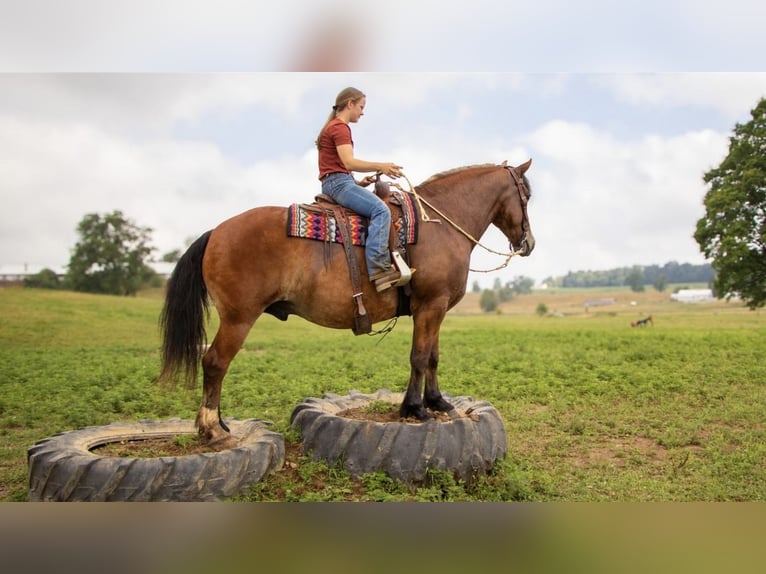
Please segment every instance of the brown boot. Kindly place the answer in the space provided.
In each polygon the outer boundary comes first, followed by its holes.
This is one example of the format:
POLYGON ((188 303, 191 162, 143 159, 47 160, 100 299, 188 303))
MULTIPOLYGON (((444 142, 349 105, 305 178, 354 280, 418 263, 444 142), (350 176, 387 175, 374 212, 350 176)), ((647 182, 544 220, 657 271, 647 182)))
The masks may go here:
POLYGON ((378 292, 382 292, 397 283, 401 276, 401 273, 394 267, 392 267, 387 270, 375 273, 369 278, 378 292))

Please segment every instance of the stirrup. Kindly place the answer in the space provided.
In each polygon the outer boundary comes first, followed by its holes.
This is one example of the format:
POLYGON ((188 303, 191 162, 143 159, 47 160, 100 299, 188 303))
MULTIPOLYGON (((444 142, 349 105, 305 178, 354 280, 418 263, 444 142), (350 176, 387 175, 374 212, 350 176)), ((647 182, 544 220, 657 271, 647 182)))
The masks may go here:
POLYGON ((407 265, 398 251, 392 250, 391 254, 395 265, 400 274, 400 277, 393 285, 398 287, 406 284, 410 281, 415 270, 407 265))

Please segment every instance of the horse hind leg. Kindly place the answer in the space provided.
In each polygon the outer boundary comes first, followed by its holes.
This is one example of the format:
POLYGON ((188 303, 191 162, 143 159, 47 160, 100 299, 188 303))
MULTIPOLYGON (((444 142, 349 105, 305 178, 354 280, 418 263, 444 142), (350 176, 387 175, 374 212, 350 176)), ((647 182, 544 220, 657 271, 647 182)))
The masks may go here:
POLYGON ((236 440, 230 435, 228 427, 223 420, 221 414, 220 403, 223 380, 233 359, 242 346, 253 323, 245 324, 229 324, 222 319, 221 324, 212 344, 202 359, 203 375, 203 394, 201 404, 198 411, 195 423, 199 434, 203 441, 210 446, 221 449, 236 446, 236 440))

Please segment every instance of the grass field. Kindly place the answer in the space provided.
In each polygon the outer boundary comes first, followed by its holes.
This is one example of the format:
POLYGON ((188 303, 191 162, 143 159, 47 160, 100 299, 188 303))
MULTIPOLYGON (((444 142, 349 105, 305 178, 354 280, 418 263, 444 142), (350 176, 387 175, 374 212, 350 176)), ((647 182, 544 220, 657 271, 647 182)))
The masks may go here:
MULTIPOLYGON (((670 301, 669 292, 614 290, 541 290, 505 303, 497 314, 481 314, 477 294, 469 294, 448 317, 442 329, 440 379, 443 392, 489 400, 500 412, 507 428, 509 453, 487 477, 469 486, 449 477, 435 472, 431 483, 415 490, 378 473, 352 481, 340 467, 330 468, 292 454, 297 472, 281 472, 261 482, 237 500, 333 500, 642 501, 766 501, 766 314, 730 302, 683 304, 670 301), (630 321, 652 314, 655 326, 631 328, 630 321), (615 304, 585 309, 585 300, 614 298, 615 304), (543 302, 550 312, 542 318, 534 310, 543 302)), ((153 383, 159 369, 159 337, 157 321, 162 302, 161 292, 146 292, 133 299, 14 288, 0 290, 0 501, 24 501, 27 495, 26 449, 38 440, 58 432, 119 421, 195 416, 200 390, 166 389, 153 383)), ((223 383, 223 416, 272 420, 294 454, 299 438, 289 427, 290 410, 303 399, 329 392, 402 390, 408 377, 411 319, 403 318, 387 337, 354 337, 350 331, 325 330, 294 317, 284 323, 266 316, 257 323, 223 383)))

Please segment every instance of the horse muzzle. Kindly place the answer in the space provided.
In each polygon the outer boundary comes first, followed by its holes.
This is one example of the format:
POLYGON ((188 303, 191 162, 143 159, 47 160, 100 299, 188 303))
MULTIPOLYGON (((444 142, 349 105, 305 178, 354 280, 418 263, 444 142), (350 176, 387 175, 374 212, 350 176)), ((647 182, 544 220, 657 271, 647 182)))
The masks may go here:
POLYGON ((529 232, 530 233, 525 232, 518 246, 513 246, 511 243, 511 248, 514 252, 523 257, 529 256, 532 252, 535 246, 535 240, 533 235, 529 232))

